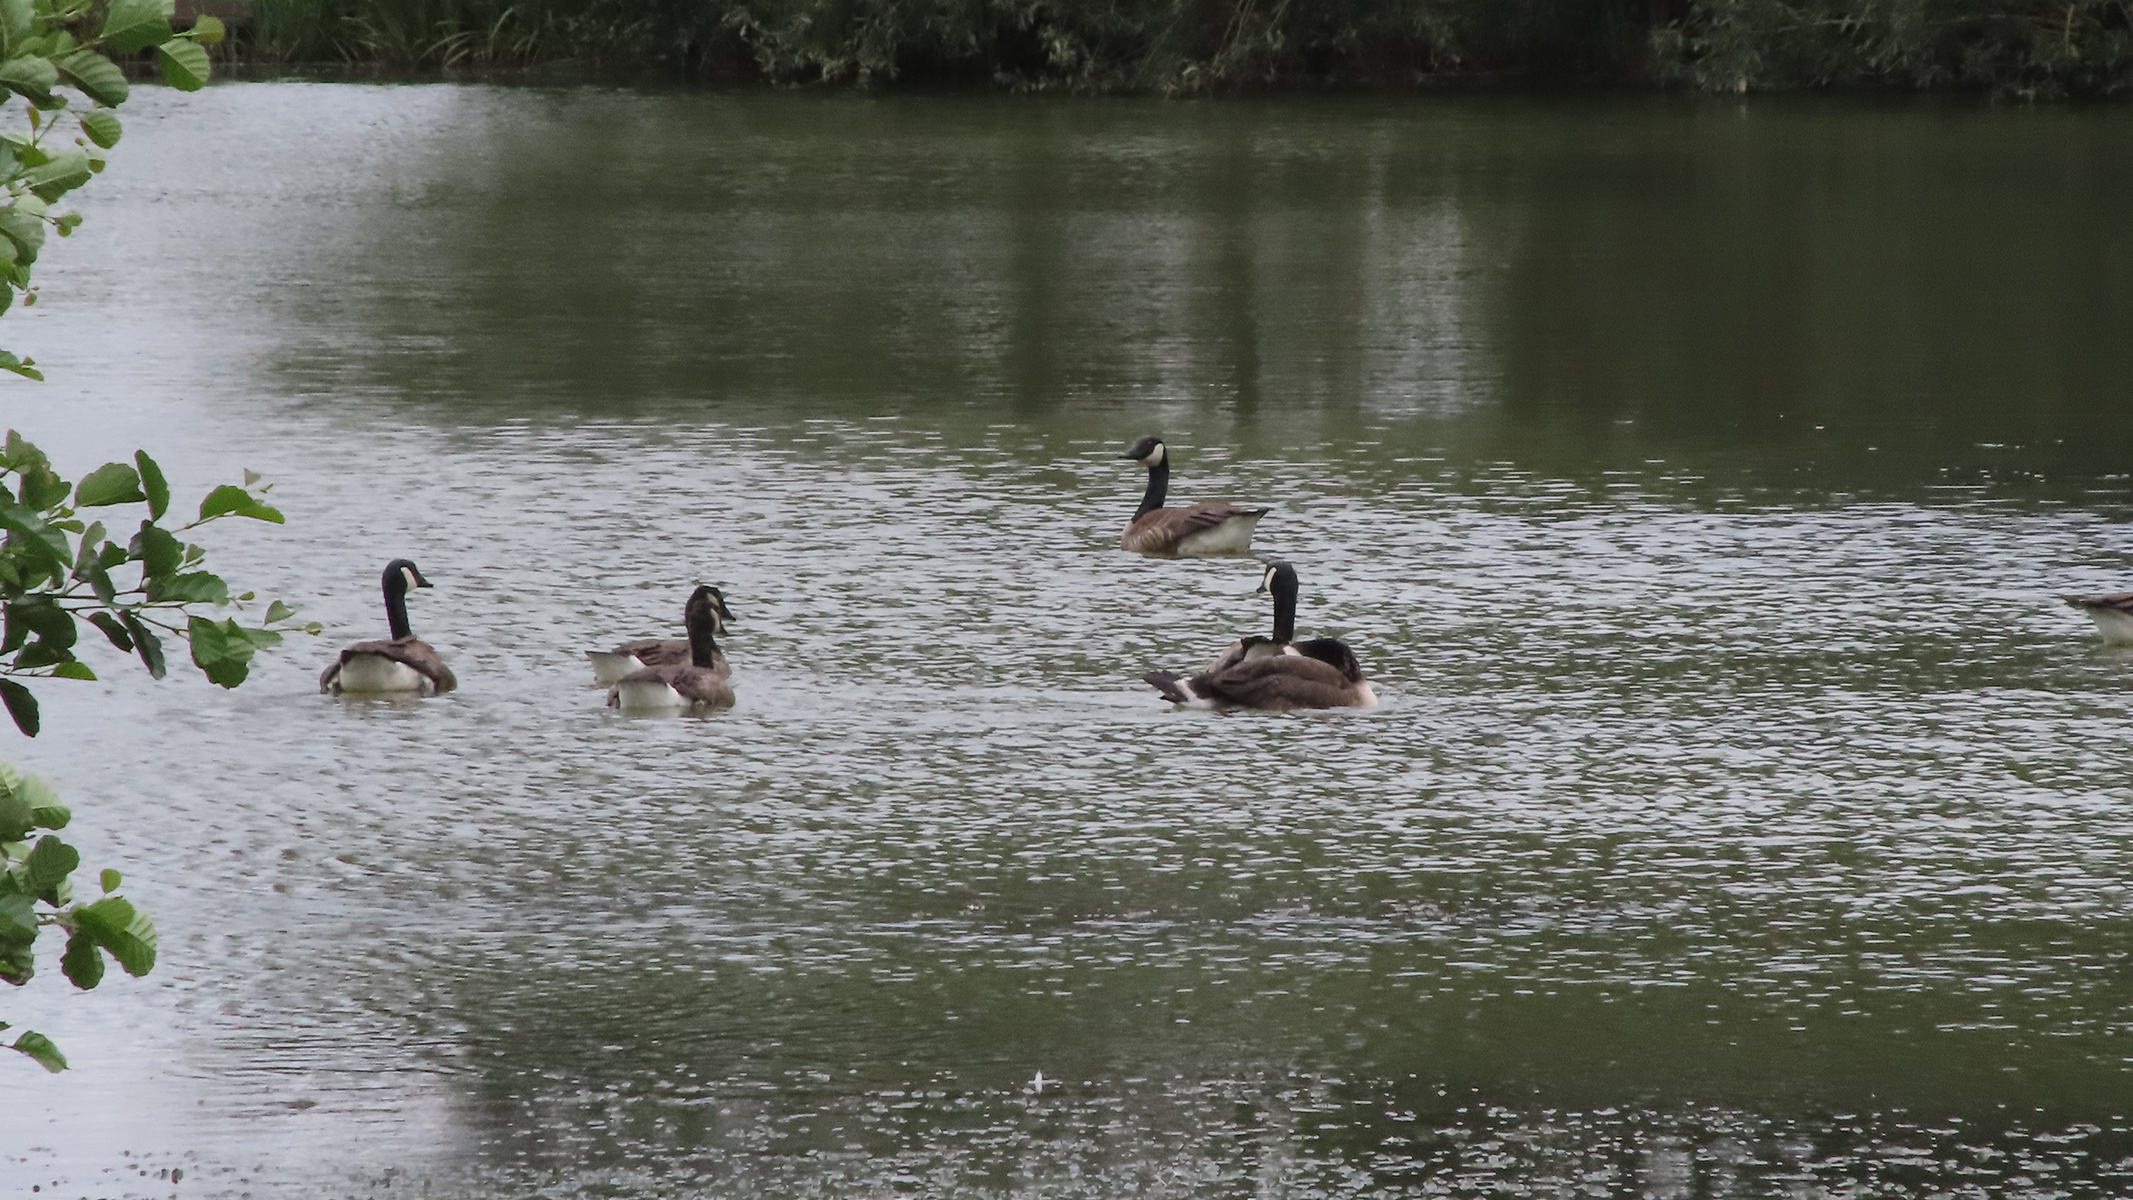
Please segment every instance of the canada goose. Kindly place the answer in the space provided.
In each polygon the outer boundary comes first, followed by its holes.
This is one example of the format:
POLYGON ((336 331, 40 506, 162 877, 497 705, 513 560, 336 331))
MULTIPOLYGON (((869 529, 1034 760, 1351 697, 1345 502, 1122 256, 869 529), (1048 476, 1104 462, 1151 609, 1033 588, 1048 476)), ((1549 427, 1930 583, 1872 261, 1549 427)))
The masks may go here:
POLYGON ((628 713, 686 710, 698 711, 727 707, 735 701, 727 670, 715 644, 715 635, 720 631, 723 606, 715 589, 699 586, 685 605, 684 623, 688 632, 689 662, 647 666, 626 675, 616 683, 608 695, 607 704, 628 713))
MULTIPOLYGON (((619 683, 624 677, 645 667, 690 664, 693 658, 688 639, 664 639, 648 638, 628 642, 609 651, 585 651, 593 667, 596 683, 609 686, 619 683)), ((688 602, 692 605, 701 601, 711 605, 718 619, 715 630, 725 632, 725 622, 734 619, 718 588, 700 584, 688 602)), ((730 675, 730 669, 723 654, 715 651, 712 669, 722 676, 730 675)))
POLYGON ((1248 553, 1256 522, 1270 509, 1238 507, 1225 500, 1209 501, 1178 508, 1165 508, 1170 469, 1166 446, 1160 438, 1149 436, 1129 447, 1120 457, 1146 464, 1150 478, 1139 509, 1122 536, 1121 545, 1124 550, 1154 556, 1193 557, 1248 553))
POLYGON ((1350 647, 1333 638, 1292 641, 1297 587, 1296 572, 1287 562, 1269 562, 1260 590, 1273 593, 1276 609, 1273 638, 1246 637, 1227 649, 1203 673, 1187 678, 1164 672, 1150 672, 1143 678, 1172 703, 1214 709, 1246 708, 1274 710, 1305 708, 1374 707, 1378 701, 1350 647))
POLYGON ((2133 644, 2133 592, 2106 595, 2088 596, 2062 596, 2063 601, 2070 606, 2085 611, 2107 643, 2133 644))
POLYGON ((319 678, 321 693, 414 693, 427 696, 445 693, 456 688, 456 678, 433 648, 412 635, 404 603, 409 588, 431 588, 412 560, 394 559, 383 569, 382 586, 391 640, 362 642, 344 649, 336 663, 328 667, 319 678))

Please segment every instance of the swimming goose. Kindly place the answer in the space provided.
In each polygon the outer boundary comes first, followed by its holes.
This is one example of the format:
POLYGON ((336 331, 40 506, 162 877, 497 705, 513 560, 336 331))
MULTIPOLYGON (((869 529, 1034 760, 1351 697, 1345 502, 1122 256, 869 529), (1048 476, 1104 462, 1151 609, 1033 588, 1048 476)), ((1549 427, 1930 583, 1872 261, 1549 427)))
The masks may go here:
POLYGON ((319 678, 321 693, 413 693, 426 696, 448 692, 456 688, 456 678, 433 648, 412 635, 404 603, 408 589, 432 587, 411 560, 396 559, 387 564, 381 580, 391 639, 358 643, 343 650, 337 662, 326 669, 319 678))
POLYGON ((1179 508, 1165 508, 1170 469, 1166 447, 1160 438, 1146 436, 1125 451, 1120 457, 1144 463, 1149 469, 1149 482, 1139 509, 1122 536, 1121 545, 1125 550, 1152 556, 1196 557, 1248 553, 1256 522, 1270 510, 1266 508, 1241 508, 1225 500, 1203 502, 1179 508))
POLYGON ((1374 707, 1378 701, 1350 647, 1333 638, 1292 641, 1297 583, 1294 568, 1282 561, 1271 562, 1262 580, 1262 590, 1273 592, 1276 608, 1274 638, 1247 637, 1230 646, 1203 673, 1187 678, 1164 672, 1150 672, 1143 678, 1172 703, 1202 708, 1283 710, 1303 708, 1374 707))
POLYGON ((2084 610, 2093 622, 2106 642, 2120 644, 2133 644, 2133 592, 2106 595, 2061 597, 2069 606, 2084 610))
MULTIPOLYGON (((596 683, 609 686, 619 683, 622 678, 645 667, 688 664, 693 660, 688 639, 663 639, 649 638, 628 642, 610 651, 585 651, 593 667, 596 683)), ((718 619, 717 632, 725 632, 725 622, 734 619, 718 588, 700 584, 688 603, 694 604, 702 600, 712 606, 718 619)), ((730 675, 730 669, 723 654, 715 652, 712 668, 722 675, 730 675)))
POLYGON ((715 644, 715 634, 722 630, 720 613, 723 607, 712 588, 699 586, 686 603, 684 623, 689 635, 690 661, 648 666, 630 673, 618 681, 608 695, 607 704, 626 713, 701 711, 729 706, 735 701, 727 670, 715 644))

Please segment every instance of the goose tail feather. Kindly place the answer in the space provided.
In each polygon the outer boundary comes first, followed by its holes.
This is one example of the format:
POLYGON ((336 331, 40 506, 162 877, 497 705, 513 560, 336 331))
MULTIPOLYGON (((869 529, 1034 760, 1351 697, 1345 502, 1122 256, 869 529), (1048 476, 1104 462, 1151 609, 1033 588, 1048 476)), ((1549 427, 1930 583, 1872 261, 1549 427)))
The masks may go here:
POLYGON ((1193 693, 1189 683, 1182 676, 1163 672, 1150 672, 1143 676, 1145 682, 1157 689, 1165 699, 1174 704, 1189 704, 1198 698, 1193 693))

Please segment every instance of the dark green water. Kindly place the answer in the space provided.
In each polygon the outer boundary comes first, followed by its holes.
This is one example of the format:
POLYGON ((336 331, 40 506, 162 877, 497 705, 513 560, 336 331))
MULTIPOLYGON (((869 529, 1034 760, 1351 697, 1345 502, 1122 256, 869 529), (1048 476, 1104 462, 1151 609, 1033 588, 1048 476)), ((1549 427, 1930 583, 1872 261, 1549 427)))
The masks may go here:
POLYGON ((0 391, 0 411, 77 471, 146 444, 194 489, 248 466, 275 479, 290 525, 217 533, 226 572, 327 622, 234 694, 125 676, 49 696, 46 736, 6 751, 75 799, 92 865, 121 865, 166 930, 158 974, 73 998, 51 973, 8 1005, 69 1046, 79 1071, 18 1084, 35 1140, 0 1150, 0 1175, 65 1195, 1079 1195, 2120 1196, 2133 1184, 2132 667, 2055 594, 2132 587, 2133 113, 1516 98, 1192 104, 248 85, 145 107, 11 338, 56 381, 0 391), (1266 623, 1251 562, 1143 562, 1114 548, 1141 482, 1118 448, 1159 429, 1178 452, 1177 495, 1271 503, 1258 543, 1303 573, 1302 628, 1350 639, 1387 702, 1371 714, 1216 717, 1167 711, 1139 681, 1266 623), (739 706, 712 721, 623 721, 604 712, 576 652, 666 628, 696 578, 727 588, 739 706), (347 705, 311 691, 334 647, 377 632, 376 569, 401 553, 435 580, 413 615, 464 685, 421 706, 347 705))

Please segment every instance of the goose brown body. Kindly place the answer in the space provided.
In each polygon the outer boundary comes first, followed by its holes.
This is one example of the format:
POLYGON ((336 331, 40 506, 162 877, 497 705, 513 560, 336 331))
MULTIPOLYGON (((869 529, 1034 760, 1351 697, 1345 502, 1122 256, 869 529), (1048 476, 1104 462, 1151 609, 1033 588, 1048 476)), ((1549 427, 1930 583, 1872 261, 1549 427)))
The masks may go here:
POLYGON ((337 660, 320 675, 320 692, 332 694, 411 693, 427 696, 445 693, 456 689, 456 678, 435 649, 412 635, 405 608, 405 595, 410 588, 427 588, 431 586, 411 560, 395 559, 386 566, 381 582, 391 637, 386 640, 362 642, 343 649, 337 660))
POLYGON ((1167 447, 1160 439, 1147 436, 1128 449, 1121 457, 1144 463, 1149 469, 1149 482, 1139 509, 1122 534, 1120 546, 1127 551, 1153 556, 1192 557, 1248 553, 1256 522, 1271 509, 1242 507, 1225 500, 1207 501, 1176 508, 1165 507, 1170 467, 1167 447))
POLYGON ((1285 562, 1269 562, 1259 590, 1273 594, 1275 609, 1273 636, 1243 638, 1221 651, 1203 672, 1189 677, 1165 672, 1149 672, 1143 679, 1174 703, 1219 709, 1284 710, 1374 706, 1378 701, 1350 647, 1330 637, 1294 641, 1294 619, 1298 586, 1294 568, 1285 562))
POLYGON ((1344 657, 1345 665, 1336 665, 1322 656, 1300 653, 1285 653, 1245 660, 1218 671, 1203 673, 1187 678, 1161 672, 1150 672, 1143 678, 1173 703, 1224 709, 1242 708, 1272 711, 1376 706, 1377 700, 1350 651, 1340 656, 1331 647, 1347 648, 1327 639, 1316 639, 1318 649, 1327 656, 1344 657))
MULTIPOLYGON (((612 686, 633 672, 649 667, 693 665, 693 654, 690 641, 685 638, 643 638, 624 643, 608 651, 585 651, 592 665, 597 683, 612 686)), ((723 622, 733 618, 719 589, 707 586, 710 599, 719 616, 719 629, 723 631, 723 622)), ((731 670, 725 656, 714 648, 711 668, 723 676, 730 676, 731 670)))
POLYGON ((722 617, 729 614, 717 589, 699 585, 685 606, 685 625, 690 633, 688 661, 647 666, 623 676, 611 689, 606 703, 625 712, 704 711, 731 706, 735 698, 729 679, 730 670, 715 644, 715 634, 723 629, 722 617))

